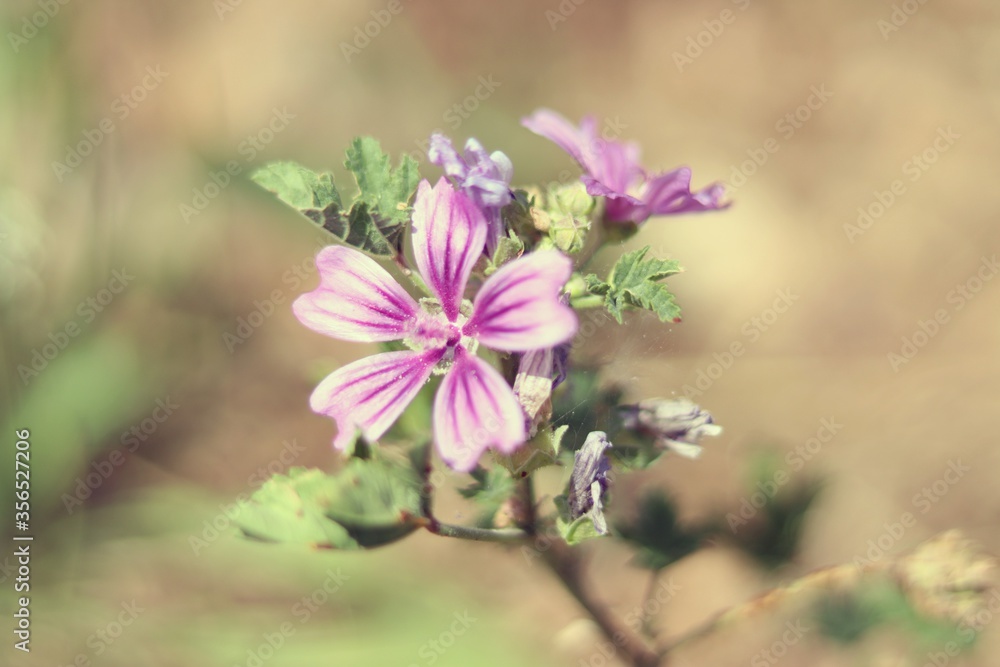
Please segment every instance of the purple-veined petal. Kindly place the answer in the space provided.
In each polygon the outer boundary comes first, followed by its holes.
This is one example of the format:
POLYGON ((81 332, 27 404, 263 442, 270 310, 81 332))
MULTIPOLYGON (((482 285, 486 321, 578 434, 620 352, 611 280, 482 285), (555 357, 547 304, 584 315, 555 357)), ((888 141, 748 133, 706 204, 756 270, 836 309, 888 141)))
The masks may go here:
POLYGON ((472 471, 484 451, 492 447, 507 455, 522 445, 526 438, 524 415, 510 387, 496 369, 458 346, 453 364, 439 387, 435 400, 433 419, 434 437, 439 454, 449 467, 461 472, 472 471))
POLYGON ((426 180, 420 183, 415 200, 411 235, 417 267, 424 280, 440 301, 444 312, 451 322, 457 318, 465 287, 474 264, 483 251, 487 232, 487 222, 479 208, 466 195, 456 191, 448 181, 443 178, 432 188, 426 180))
POLYGON ((700 191, 692 193, 690 189, 691 173, 690 168, 683 167, 658 175, 646 183, 642 197, 649 215, 664 215, 725 209, 729 204, 721 201, 725 193, 725 186, 719 183, 713 184, 700 191))
POLYGON ((620 195, 628 194, 632 186, 643 180, 644 173, 639 160, 640 152, 638 146, 633 143, 624 143, 611 140, 595 140, 593 151, 594 156, 589 162, 589 172, 591 176, 610 190, 620 195))
POLYGON ((428 160, 433 164, 440 166, 449 178, 464 180, 468 171, 468 166, 463 158, 457 152, 449 138, 439 133, 431 135, 428 151, 428 160))
POLYGON ((356 250, 341 246, 329 246, 320 251, 315 262, 320 275, 320 285, 314 290, 298 297, 293 304, 293 312, 300 321, 312 330, 341 340, 367 342, 399 340, 405 338, 419 307, 412 297, 393 279, 391 275, 371 258, 356 250))
POLYGON ((567 257, 555 251, 537 251, 510 262, 488 278, 475 298, 472 314, 462 331, 490 348, 507 351, 525 351, 555 346, 568 340, 575 334, 578 324, 576 315, 571 308, 560 301, 560 292, 572 273, 572 261, 567 257))
POLYGON ((324 379, 311 394, 310 404, 313 411, 329 416, 337 422, 338 432, 333 443, 335 448, 343 450, 349 445, 358 429, 367 440, 376 440, 386 432, 410 403, 430 376, 432 370, 444 353, 444 348, 422 352, 402 351, 381 353, 359 360, 340 368, 324 379))
POLYGON ((563 116, 549 109, 544 108, 536 110, 533 114, 522 119, 521 124, 529 130, 554 142, 567 153, 584 169, 589 171, 588 153, 592 152, 593 147, 581 129, 575 126, 563 116))
POLYGON ((471 170, 464 183, 464 188, 466 192, 474 193, 478 202, 483 208, 494 207, 498 209, 511 202, 513 198, 507 184, 491 176, 482 174, 480 169, 476 167, 471 170))

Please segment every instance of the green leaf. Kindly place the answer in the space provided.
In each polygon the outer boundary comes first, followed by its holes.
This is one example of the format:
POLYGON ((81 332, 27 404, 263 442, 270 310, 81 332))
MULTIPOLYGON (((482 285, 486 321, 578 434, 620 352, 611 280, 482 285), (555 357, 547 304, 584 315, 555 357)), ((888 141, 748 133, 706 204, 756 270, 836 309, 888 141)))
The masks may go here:
POLYGON ((379 142, 371 137, 356 137, 348 150, 345 165, 354 175, 360 191, 356 201, 366 203, 378 220, 379 228, 385 232, 389 231, 389 227, 398 227, 408 222, 410 213, 408 203, 416 188, 419 180, 418 167, 417 162, 407 155, 403 156, 397 169, 391 169, 389 156, 382 152, 379 142))
POLYGON ((525 247, 523 241, 512 230, 508 236, 500 237, 497 247, 489 261, 484 273, 489 276, 505 264, 519 257, 523 254, 525 247))
POLYGON ((556 520, 556 526, 560 535, 568 545, 573 546, 589 539, 607 537, 611 534, 602 534, 597 531, 592 516, 592 510, 574 520, 571 516, 567 494, 563 493, 552 499, 558 511, 558 516, 556 520))
POLYGON ((325 511, 337 494, 337 480, 315 469, 292 468, 287 475, 276 475, 263 484, 248 501, 241 503, 235 522, 247 536, 267 541, 303 544, 318 547, 342 549, 356 549, 360 546, 341 525, 325 516, 325 511))
POLYGON ((597 532, 592 519, 588 513, 571 522, 568 523, 561 518, 557 518, 557 527, 562 537, 567 544, 571 546, 578 544, 589 539, 604 537, 607 536, 597 532))
POLYGON ((476 523, 482 527, 491 527, 497 512, 500 508, 513 494, 515 487, 513 478, 505 469, 498 467, 487 468, 478 467, 470 473, 473 478, 473 483, 458 490, 463 497, 474 501, 482 507, 483 511, 476 523))
POLYGON ((547 427, 542 429, 530 440, 511 454, 507 455, 494 452, 494 459, 515 477, 523 478, 540 468, 557 464, 562 438, 567 430, 567 426, 561 426, 554 429, 547 427))
POLYGON ((296 543, 328 548, 345 549, 370 548, 398 540, 414 531, 419 526, 414 519, 420 515, 421 482, 410 467, 381 460, 354 458, 334 476, 315 469, 292 468, 287 475, 277 475, 270 479, 247 501, 241 504, 235 523, 249 536, 268 541, 296 543))
POLYGON ((621 537, 631 542, 638 547, 636 562, 640 566, 654 570, 659 570, 688 555, 698 549, 702 538, 702 530, 690 530, 680 525, 674 505, 668 497, 657 491, 651 491, 640 502, 638 513, 633 522, 616 525, 617 530, 621 537))
POLYGON ((623 323, 623 312, 626 307, 642 308, 654 312, 661 321, 679 321, 680 309, 674 301, 674 296, 661 281, 666 278, 678 273, 682 270, 676 260, 643 259, 651 247, 647 246, 639 250, 627 253, 620 258, 612 269, 607 282, 592 274, 585 277, 588 289, 593 294, 604 296, 606 308, 619 323, 623 323))
POLYGON ((416 161, 405 155, 395 170, 390 168, 389 157, 383 153, 377 141, 369 137, 358 137, 348 150, 345 165, 354 175, 359 189, 349 209, 345 207, 330 173, 317 173, 293 162, 276 162, 264 166, 251 175, 252 180, 273 193, 281 200, 348 245, 380 257, 394 257, 400 252, 403 232, 410 216, 409 201, 415 191, 419 177, 416 161))
POLYGON ((410 466, 392 463, 377 459, 353 459, 336 476, 336 492, 326 511, 326 516, 345 527, 352 537, 363 547, 374 547, 400 539, 413 532, 418 527, 414 519, 421 515, 420 502, 422 483, 410 466))

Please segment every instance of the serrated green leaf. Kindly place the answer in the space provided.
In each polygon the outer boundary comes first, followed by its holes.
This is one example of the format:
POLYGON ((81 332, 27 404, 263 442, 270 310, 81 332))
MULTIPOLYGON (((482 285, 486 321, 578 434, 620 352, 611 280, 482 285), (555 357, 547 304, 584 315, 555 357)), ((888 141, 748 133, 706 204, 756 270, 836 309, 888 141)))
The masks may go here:
POLYGON ((315 469, 292 468, 287 475, 276 475, 265 483, 249 500, 241 504, 235 523, 249 536, 268 541, 296 543, 338 549, 355 549, 379 546, 405 537, 418 527, 415 517, 419 517, 421 483, 410 466, 373 459, 354 458, 334 476, 315 469))
POLYGON ((280 200, 299 211, 322 210, 334 203, 338 209, 342 207, 340 196, 329 173, 317 173, 292 161, 280 161, 267 164, 255 171, 250 177, 254 182, 277 195, 280 200))
POLYGON ((398 167, 394 171, 390 165, 390 157, 382 152, 379 142, 371 137, 356 137, 348 150, 345 165, 354 175, 360 190, 357 200, 365 202, 378 220, 380 229, 385 233, 392 227, 403 225, 409 218, 409 210, 408 203, 416 188, 419 178, 417 163, 408 155, 403 156, 398 167))
POLYGON ((250 178, 257 184, 276 195, 281 201, 290 206, 341 240, 347 236, 349 224, 344 214, 340 196, 329 173, 317 173, 294 162, 282 161, 267 164, 252 173, 250 178))
POLYGON ((343 526, 325 516, 326 508, 336 495, 336 479, 314 469, 292 468, 287 475, 276 475, 270 479, 247 501, 240 503, 234 523, 248 536, 267 541, 293 543, 321 547, 341 549, 358 549, 359 545, 343 526))
POLYGON ((353 459, 336 476, 335 493, 325 512, 327 516, 346 528, 350 535, 363 547, 379 546, 405 537, 418 527, 414 519, 421 515, 420 498, 422 483, 410 466, 374 459, 365 460, 353 459))
POLYGON ((405 155, 395 170, 390 168, 389 157, 383 153, 377 141, 369 137, 355 138, 347 152, 346 166, 354 174, 359 190, 349 208, 345 207, 330 173, 317 173, 293 162, 277 162, 266 165, 252 174, 252 180, 278 196, 281 200, 348 245, 379 257, 395 257, 400 251, 403 232, 410 216, 409 201, 415 190, 419 177, 416 161, 405 155))
POLYGON ((594 275, 589 275, 585 278, 591 293, 605 296, 605 306, 618 322, 622 323, 624 310, 628 307, 642 308, 654 312, 661 321, 679 321, 680 309, 674 301, 674 296, 661 281, 666 278, 682 270, 676 260, 643 259, 651 247, 647 246, 642 249, 627 253, 618 260, 613 268, 607 281, 602 281, 594 275))

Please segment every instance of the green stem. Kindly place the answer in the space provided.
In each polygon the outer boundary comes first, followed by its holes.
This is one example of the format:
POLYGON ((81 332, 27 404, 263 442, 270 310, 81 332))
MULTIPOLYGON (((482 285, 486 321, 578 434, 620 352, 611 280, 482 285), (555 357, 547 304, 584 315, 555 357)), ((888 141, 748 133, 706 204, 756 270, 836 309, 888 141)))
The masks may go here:
POLYGON ((507 543, 517 543, 525 541, 529 536, 525 531, 518 529, 489 529, 448 524, 439 522, 431 519, 425 526, 429 532, 442 536, 477 541, 507 543))
POLYGON ((570 304, 574 309, 579 310, 593 308, 602 308, 605 304, 605 300, 602 295, 592 294, 588 294, 580 297, 571 299, 570 304))

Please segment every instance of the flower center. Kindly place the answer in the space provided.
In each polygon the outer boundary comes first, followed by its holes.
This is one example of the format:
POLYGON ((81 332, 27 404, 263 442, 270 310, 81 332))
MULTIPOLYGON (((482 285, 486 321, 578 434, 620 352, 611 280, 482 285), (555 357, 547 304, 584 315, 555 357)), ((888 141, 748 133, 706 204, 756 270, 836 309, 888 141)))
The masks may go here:
POLYGON ((434 349, 444 349, 445 353, 434 369, 434 374, 443 374, 451 367, 457 347, 461 346, 471 353, 475 353, 479 343, 476 339, 462 334, 462 328, 471 315, 472 305, 470 301, 463 299, 458 316, 454 322, 449 321, 437 299, 424 297, 420 301, 421 310, 417 313, 415 325, 403 343, 415 351, 424 351, 434 349))

